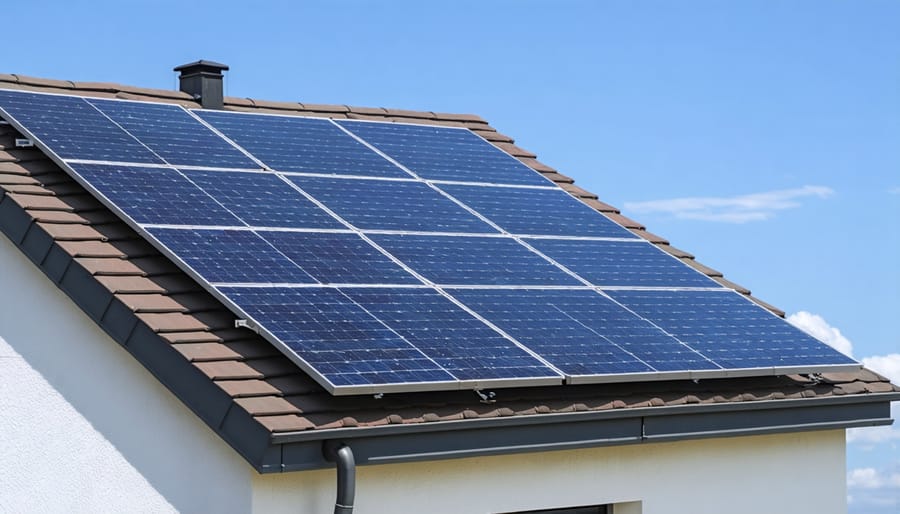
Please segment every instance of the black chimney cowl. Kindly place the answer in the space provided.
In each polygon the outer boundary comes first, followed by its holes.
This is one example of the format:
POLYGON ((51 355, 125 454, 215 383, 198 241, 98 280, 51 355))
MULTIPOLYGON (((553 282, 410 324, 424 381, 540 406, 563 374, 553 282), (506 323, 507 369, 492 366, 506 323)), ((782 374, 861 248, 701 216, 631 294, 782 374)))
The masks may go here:
POLYGON ((206 60, 200 60, 175 67, 174 71, 179 72, 180 90, 193 96, 194 99, 199 100, 203 109, 211 109, 222 110, 224 106, 223 72, 229 69, 228 65, 206 60))

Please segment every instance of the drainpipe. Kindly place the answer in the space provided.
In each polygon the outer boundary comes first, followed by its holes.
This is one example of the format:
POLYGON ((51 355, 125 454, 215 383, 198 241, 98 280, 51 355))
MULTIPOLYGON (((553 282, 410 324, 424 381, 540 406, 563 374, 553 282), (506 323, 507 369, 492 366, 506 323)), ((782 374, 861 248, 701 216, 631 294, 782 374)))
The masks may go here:
POLYGON ((323 452, 326 459, 330 462, 335 462, 336 467, 337 487, 334 514, 352 514, 353 510, 355 493, 355 461, 353 453, 350 447, 343 443, 331 441, 326 441, 323 447, 323 452))

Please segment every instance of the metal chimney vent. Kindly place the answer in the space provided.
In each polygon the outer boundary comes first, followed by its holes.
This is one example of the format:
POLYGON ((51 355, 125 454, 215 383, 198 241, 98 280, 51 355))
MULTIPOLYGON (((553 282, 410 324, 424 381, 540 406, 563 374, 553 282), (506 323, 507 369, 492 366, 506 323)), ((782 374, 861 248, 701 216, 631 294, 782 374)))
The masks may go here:
POLYGON ((226 65, 212 61, 200 60, 194 62, 175 67, 174 71, 180 72, 180 90, 189 94, 199 101, 204 109, 213 109, 222 110, 224 106, 223 72, 230 68, 226 65))

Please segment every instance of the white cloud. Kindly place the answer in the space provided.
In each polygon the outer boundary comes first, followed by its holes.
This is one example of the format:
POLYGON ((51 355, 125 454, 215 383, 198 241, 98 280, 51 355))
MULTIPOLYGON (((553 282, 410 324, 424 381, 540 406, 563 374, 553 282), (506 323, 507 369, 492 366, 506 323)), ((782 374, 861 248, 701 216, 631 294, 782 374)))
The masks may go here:
POLYGON ((868 466, 867 468, 857 468, 852 470, 847 473, 847 485, 848 489, 900 489, 900 472, 892 472, 884 470, 877 470, 868 466))
POLYGON ((892 188, 891 188, 887 191, 891 194, 900 195, 900 187, 894 187, 892 188))
POLYGON ((672 215, 676 218, 734 223, 741 223, 771 219, 777 211, 799 207, 801 203, 796 200, 806 197, 826 198, 834 194, 833 190, 824 186, 807 185, 799 188, 772 191, 729 197, 693 197, 637 202, 625 202, 625 209, 639 213, 662 213, 672 215))
POLYGON ((864 366, 875 371, 888 378, 895 384, 900 384, 900 353, 887 354, 889 355, 868 357, 861 359, 864 366))
POLYGON ((789 315, 787 319, 790 323, 848 356, 852 356, 853 348, 851 341, 846 338, 838 329, 828 324, 821 316, 804 311, 801 311, 796 313, 789 315))

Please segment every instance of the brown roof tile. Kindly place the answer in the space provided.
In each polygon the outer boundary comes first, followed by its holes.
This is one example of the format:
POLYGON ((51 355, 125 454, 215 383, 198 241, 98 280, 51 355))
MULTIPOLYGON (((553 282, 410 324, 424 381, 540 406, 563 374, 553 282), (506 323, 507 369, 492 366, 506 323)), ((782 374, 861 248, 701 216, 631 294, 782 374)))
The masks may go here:
POLYGON ((53 88, 72 89, 76 86, 71 81, 51 79, 41 78, 15 74, 17 84, 26 85, 41 86, 53 88))
POLYGON ((173 300, 171 297, 160 294, 148 294, 144 293, 130 294, 116 294, 116 298, 120 300, 123 304, 134 312, 151 313, 183 313, 188 310, 179 303, 173 300))
POLYGON ((272 396, 266 397, 240 397, 235 399, 235 402, 246 410, 252 415, 257 416, 288 415, 291 414, 301 414, 301 411, 293 405, 280 397, 272 396))
POLYGON ((222 380, 216 381, 216 384, 224 390, 232 397, 244 397, 281 395, 281 392, 270 383, 264 380, 252 379, 250 380, 222 380))
POLYGON ((203 362, 195 363, 195 366, 212 379, 217 380, 231 380, 254 379, 261 379, 265 377, 262 374, 242 362, 234 361, 214 361, 212 362, 203 362))
POLYGON ((165 288, 144 277, 136 276, 111 276, 99 275, 95 277, 97 281, 104 285, 110 292, 127 294, 150 293, 162 294, 167 292, 165 288))
POLYGON ((222 343, 206 342, 200 343, 179 343, 172 346, 189 360, 195 362, 233 360, 240 360, 241 356, 222 343))

